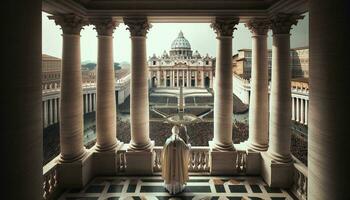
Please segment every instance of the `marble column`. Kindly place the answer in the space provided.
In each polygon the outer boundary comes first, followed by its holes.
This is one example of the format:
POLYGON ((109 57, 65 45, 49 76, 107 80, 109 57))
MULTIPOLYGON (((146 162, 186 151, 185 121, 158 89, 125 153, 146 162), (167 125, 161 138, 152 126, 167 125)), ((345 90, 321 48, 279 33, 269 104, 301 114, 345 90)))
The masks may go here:
POLYGON ((149 105, 148 98, 147 75, 148 72, 146 56, 146 35, 148 31, 151 26, 146 18, 124 18, 124 22, 128 27, 127 29, 130 31, 132 47, 131 74, 131 99, 130 106, 131 136, 131 140, 129 148, 135 150, 143 150, 150 149, 152 145, 149 136, 149 105))
POLYGON ((296 121, 299 122, 300 122, 300 109, 299 98, 296 98, 296 121))
MULTIPOLYGON (((232 44, 233 32, 240 19, 229 17, 216 17, 211 26, 217 34, 217 49, 216 72, 216 77, 214 93, 214 136, 212 141, 209 141, 210 152, 209 153, 210 170, 211 174, 220 174, 222 175, 235 173, 237 169, 235 163, 237 156, 233 143, 232 136, 232 126, 233 104, 232 77, 232 44)), ((204 83, 204 74, 202 70, 201 74, 202 78, 202 86, 204 83)))
POLYGON ((308 108, 309 100, 305 100, 305 123, 303 124, 307 125, 308 123, 308 108))
POLYGON ((117 136, 116 126, 116 109, 115 86, 115 76, 113 56, 113 33, 118 24, 117 21, 111 18, 95 18, 90 20, 95 27, 98 34, 98 46, 96 87, 96 98, 97 102, 95 102, 96 112, 96 135, 97 133, 96 147, 97 151, 113 151, 118 144, 116 136, 117 136))
POLYGON ((176 75, 176 80, 177 82, 176 81, 177 85, 175 86, 179 87, 179 70, 177 70, 176 75))
POLYGON ((48 125, 48 100, 44 100, 43 103, 43 110, 44 116, 43 121, 44 127, 47 127, 48 125))
POLYGON ((170 79, 171 83, 170 81, 170 87, 174 87, 175 83, 175 74, 174 70, 170 70, 169 75, 169 76, 171 80, 170 79))
POLYGON ((197 69, 195 72, 195 86, 193 87, 197 87, 198 85, 197 81, 198 77, 197 75, 198 73, 197 69))
POLYGON ((290 150, 291 138, 291 79, 290 58, 290 32, 291 26, 297 24, 297 20, 301 18, 300 16, 281 14, 271 17, 271 25, 273 33, 272 58, 271 84, 270 103, 269 145, 268 154, 274 161, 282 163, 288 163, 292 161, 290 150))
POLYGON ((296 98, 292 97, 292 120, 295 120, 295 99, 296 98))
POLYGON ((83 101, 82 80, 80 50, 80 32, 83 26, 87 24, 86 20, 74 15, 60 15, 56 16, 50 16, 50 19, 54 19, 57 25, 61 26, 63 33, 62 67, 61 76, 61 98, 60 114, 61 118, 60 127, 60 143, 61 153, 60 158, 61 162, 73 162, 81 159, 85 155, 86 151, 83 142, 83 107, 82 103, 83 101))
POLYGON ((304 124, 304 99, 301 98, 300 101, 300 112, 301 114, 300 119, 300 123, 303 124, 304 124))
POLYGON ((209 72, 210 82, 209 87, 212 88, 213 88, 213 72, 211 71, 209 72))
MULTIPOLYGON (((215 22, 212 23, 211 26, 215 31, 217 35, 217 40, 218 44, 217 49, 216 74, 216 81, 214 97, 214 136, 213 140, 215 149, 226 151, 230 151, 234 150, 232 139, 232 119, 233 107, 232 84, 232 42, 234 27, 238 23, 238 19, 222 18, 216 18, 215 22)), ((204 83, 204 74, 202 71, 202 83, 204 83)))
POLYGON ((93 100, 93 93, 89 93, 89 112, 92 112, 93 100))
POLYGON ((53 123, 57 123, 57 104, 58 100, 57 102, 58 99, 56 98, 54 99, 53 100, 53 107, 54 105, 53 110, 54 115, 53 118, 53 123))
POLYGON ((161 70, 157 70, 157 87, 160 87, 161 85, 160 71, 161 70))
POLYGON ((350 99, 348 94, 350 90, 349 79, 349 57, 348 53, 350 32, 348 27, 349 13, 349 1, 342 0, 338 1, 324 0, 326 1, 309 0, 310 34, 310 52, 309 81, 310 85, 309 96, 309 114, 308 137, 308 199, 312 200, 341 199, 346 199, 349 192, 348 185, 350 174, 350 162, 348 162, 349 142, 349 103, 350 99))
POLYGON ((52 125, 53 123, 53 99, 49 99, 51 100, 48 100, 49 106, 49 125, 52 125))
POLYGON ((42 88, 41 90, 42 78, 41 58, 42 30, 41 24, 42 16, 42 1, 37 0, 27 1, 12 0, 14 1, 2 2, 4 23, 2 30, 2 40, 1 44, 5 50, 1 52, 3 62, 10 62, 11 66, 3 68, 1 74, 1 103, 2 107, 1 112, 2 117, 1 128, 1 137, 3 141, 1 147, 3 153, 1 178, 4 184, 2 191, 4 191, 2 199, 43 199, 43 137, 42 108, 42 88))
POLYGON ((86 94, 84 95, 85 99, 84 97, 84 102, 85 104, 84 103, 85 111, 84 113, 88 113, 88 94, 86 94))
POLYGON ((252 32, 252 58, 251 81, 251 91, 249 109, 249 134, 248 145, 252 150, 259 151, 266 151, 268 147, 268 77, 268 61, 267 38, 267 34, 269 27, 269 23, 267 19, 256 19, 248 22, 246 25, 252 32))
MULTIPOLYGON (((164 87, 167 87, 167 70, 163 70, 163 75, 164 87)), ((172 82, 172 77, 170 74, 170 86, 172 86, 173 80, 172 82)))
POLYGON ((201 77, 201 85, 204 89, 205 86, 204 75, 204 70, 202 70, 200 71, 201 75, 200 73, 201 77))
POLYGON ((187 71, 187 87, 190 87, 191 85, 191 76, 190 72, 192 71, 188 70, 187 71))
POLYGON ((130 111, 131 133, 131 140, 126 153, 126 161, 129 165, 126 169, 126 173, 131 174, 152 174, 153 172, 154 157, 153 152, 154 141, 151 141, 149 137, 149 114, 148 85, 147 74, 148 72, 146 56, 146 35, 151 25, 145 17, 125 17, 124 22, 127 26, 131 36, 131 44, 132 48, 131 57, 131 92, 130 111))

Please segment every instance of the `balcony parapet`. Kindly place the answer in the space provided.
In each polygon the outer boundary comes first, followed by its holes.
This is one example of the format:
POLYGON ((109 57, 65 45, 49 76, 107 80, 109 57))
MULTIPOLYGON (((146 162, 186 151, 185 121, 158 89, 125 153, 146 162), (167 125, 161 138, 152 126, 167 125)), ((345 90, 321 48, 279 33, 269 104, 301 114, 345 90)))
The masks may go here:
POLYGON ((61 192, 60 188, 59 187, 57 172, 57 157, 51 161, 43 167, 43 199, 45 200, 49 199, 53 199, 58 196, 61 192))
POLYGON ((306 166, 303 163, 293 156, 294 162, 294 179, 293 184, 291 188, 291 192, 300 200, 306 200, 307 198, 307 193, 308 187, 307 189, 308 175, 308 170, 306 166))

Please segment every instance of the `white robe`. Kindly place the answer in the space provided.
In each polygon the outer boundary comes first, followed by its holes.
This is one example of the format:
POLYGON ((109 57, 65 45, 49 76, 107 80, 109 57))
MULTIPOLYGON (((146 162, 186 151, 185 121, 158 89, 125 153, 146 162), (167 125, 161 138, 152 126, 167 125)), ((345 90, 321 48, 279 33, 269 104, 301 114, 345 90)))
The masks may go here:
POLYGON ((166 189, 168 190, 170 194, 175 194, 183 190, 189 178, 188 174, 188 170, 189 156, 190 145, 186 145, 186 144, 177 134, 173 134, 167 139, 163 148, 162 155, 162 177, 163 177, 166 189))

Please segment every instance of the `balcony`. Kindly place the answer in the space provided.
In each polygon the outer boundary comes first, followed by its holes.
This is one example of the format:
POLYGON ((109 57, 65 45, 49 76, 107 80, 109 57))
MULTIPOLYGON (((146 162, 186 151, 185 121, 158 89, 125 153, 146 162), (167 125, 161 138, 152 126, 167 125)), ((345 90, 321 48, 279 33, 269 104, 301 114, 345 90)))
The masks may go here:
MULTIPOLYGON (((234 176, 223 176, 211 175, 209 153, 210 148, 206 146, 191 147, 189 166, 190 178, 185 191, 176 196, 181 199, 193 199, 191 198, 208 199, 212 198, 216 199, 226 197, 229 199, 271 199, 307 199, 307 168, 301 162, 294 158, 293 176, 294 178, 292 187, 288 190, 277 188, 272 188, 267 185, 260 176, 255 175, 250 172, 250 168, 249 153, 243 148, 237 150, 237 155, 236 160, 232 162, 237 170, 234 176)), ((127 173, 128 164, 125 156, 127 144, 117 152, 117 167, 115 176, 99 176, 93 177, 91 181, 82 188, 62 188, 58 179, 59 172, 56 158, 43 167, 43 199, 74 199, 116 199, 136 197, 151 199, 167 199, 171 197, 164 189, 161 175, 162 165, 161 158, 162 146, 157 146, 153 148, 153 175, 149 176, 137 176, 127 173)), ((88 150, 93 153, 94 147, 88 150)))

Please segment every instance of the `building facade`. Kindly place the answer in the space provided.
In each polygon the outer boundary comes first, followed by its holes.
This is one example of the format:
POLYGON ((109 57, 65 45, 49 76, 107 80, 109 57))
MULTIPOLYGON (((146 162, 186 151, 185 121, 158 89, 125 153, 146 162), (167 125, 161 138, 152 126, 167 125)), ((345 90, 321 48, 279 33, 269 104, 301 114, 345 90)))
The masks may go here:
MULTIPOLYGON (((301 48, 296 48, 290 49, 290 65, 292 72, 292 78, 308 78, 309 76, 309 48, 307 47, 299 47, 301 48)), ((237 54, 233 56, 233 72, 238 75, 242 76, 244 78, 249 78, 251 77, 252 55, 252 50, 250 49, 240 49, 237 54)), ((268 49, 268 64, 269 76, 271 75, 272 57, 272 51, 268 49)))
POLYGON ((183 35, 182 31, 180 31, 177 38, 172 42, 171 49, 169 53, 165 50, 161 56, 154 55, 148 59, 149 74, 150 78, 152 87, 200 87, 213 88, 213 83, 214 59, 208 55, 202 57, 197 50, 193 52, 190 44, 188 40, 183 35))

